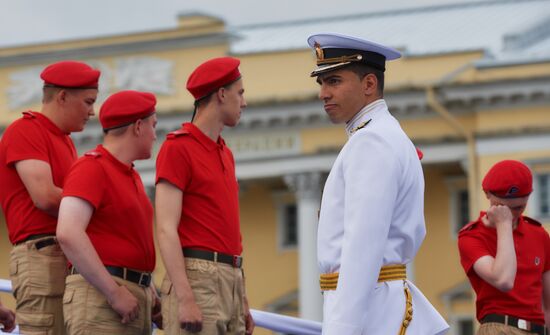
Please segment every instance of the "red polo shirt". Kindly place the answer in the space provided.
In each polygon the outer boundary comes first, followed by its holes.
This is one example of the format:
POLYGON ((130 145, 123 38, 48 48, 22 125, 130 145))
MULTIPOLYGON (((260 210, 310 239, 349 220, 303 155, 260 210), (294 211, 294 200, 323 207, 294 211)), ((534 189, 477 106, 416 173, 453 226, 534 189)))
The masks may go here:
POLYGON ((157 158, 156 171, 156 182, 162 179, 166 180, 180 189, 183 193, 183 200, 179 227, 178 228, 179 236, 182 247, 215 251, 233 255, 240 255, 242 251, 239 217, 238 185, 235 173, 233 155, 221 137, 215 142, 205 135, 194 125, 190 123, 185 123, 180 130, 168 134, 167 139, 163 144, 157 158))
POLYGON ((131 167, 119 161, 106 150, 103 146, 99 145, 96 149, 87 153, 75 163, 67 176, 63 193, 64 197, 71 196, 83 199, 90 203, 95 209, 86 231, 103 264, 110 266, 125 267, 141 271, 152 272, 155 266, 155 253, 153 237, 153 211, 151 203, 147 196, 139 174, 131 167))
POLYGON ((478 321, 488 314, 500 314, 509 315, 528 320, 540 324, 544 324, 544 318, 542 306, 542 281, 543 273, 550 270, 550 236, 538 222, 527 217, 521 217, 518 226, 513 232, 513 236, 517 260, 517 271, 513 289, 508 292, 502 292, 480 278, 473 268, 474 263, 481 257, 487 255, 496 257, 497 241, 496 229, 485 226, 481 220, 486 215, 482 212, 478 220, 467 225, 460 231, 458 241, 462 265, 477 296, 476 305, 478 321))
POLYGON ((50 165, 53 181, 56 186, 63 188, 64 179, 70 167, 78 157, 73 143, 69 135, 61 131, 55 124, 39 112, 25 112, 23 117, 15 121, 7 128, 2 137, 0 143, 0 200, 6 220, 10 242, 14 244, 25 239, 30 235, 39 234, 55 234, 57 218, 51 216, 36 207, 15 169, 15 162, 32 159, 44 161, 50 165))

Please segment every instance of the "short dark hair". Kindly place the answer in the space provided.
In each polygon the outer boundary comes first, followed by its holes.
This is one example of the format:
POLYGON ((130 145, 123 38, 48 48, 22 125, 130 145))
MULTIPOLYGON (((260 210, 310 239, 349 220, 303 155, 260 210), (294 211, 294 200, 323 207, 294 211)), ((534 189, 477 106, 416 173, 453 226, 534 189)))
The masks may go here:
POLYGON ((108 133, 115 136, 119 136, 125 133, 128 128, 139 120, 146 120, 155 114, 156 113, 152 113, 152 114, 146 116, 142 118, 136 120, 127 124, 122 125, 120 126, 116 126, 113 128, 107 129, 103 129, 103 133, 106 134, 108 133))
POLYGON ((195 101, 195 105, 196 107, 203 106, 207 105, 211 100, 215 93, 217 93, 220 88, 228 89, 236 82, 240 79, 240 76, 237 80, 230 82, 230 83, 220 87, 214 91, 204 97, 200 99, 195 101))
POLYGON ((384 85, 384 72, 380 70, 362 63, 356 63, 346 66, 345 68, 356 74, 361 81, 367 74, 374 74, 377 79, 378 85, 378 93, 383 97, 384 85))
POLYGON ((116 137, 120 136, 123 134, 124 134, 131 124, 129 124, 118 128, 110 129, 103 129, 103 133, 112 135, 116 137))
POLYGON ((43 103, 47 103, 52 101, 54 97, 61 89, 57 87, 44 86, 43 89, 43 94, 42 101, 43 103))
POLYGON ((52 86, 44 86, 43 88, 43 92, 42 103, 48 103, 52 101, 56 95, 57 94, 62 90, 64 90, 70 94, 73 94, 85 89, 86 88, 68 88, 52 86))

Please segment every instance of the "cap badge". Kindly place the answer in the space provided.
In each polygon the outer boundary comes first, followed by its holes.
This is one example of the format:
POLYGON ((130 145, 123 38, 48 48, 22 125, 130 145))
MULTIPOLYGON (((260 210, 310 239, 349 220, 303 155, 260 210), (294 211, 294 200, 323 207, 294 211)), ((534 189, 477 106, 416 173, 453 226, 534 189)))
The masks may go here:
POLYGON ((314 46, 316 54, 317 60, 320 61, 324 60, 324 52, 321 47, 319 43, 317 42, 315 42, 314 46))
POLYGON ((519 192, 519 188, 516 186, 511 186, 506 193, 506 196, 511 196, 519 192))

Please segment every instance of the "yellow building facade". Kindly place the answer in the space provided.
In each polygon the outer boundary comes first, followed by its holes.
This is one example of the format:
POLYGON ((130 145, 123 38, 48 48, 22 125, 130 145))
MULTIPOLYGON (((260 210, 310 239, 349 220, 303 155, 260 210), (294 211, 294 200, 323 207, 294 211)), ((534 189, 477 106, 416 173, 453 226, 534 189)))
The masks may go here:
MULTIPOLYGON (((535 188, 526 213, 550 225, 550 41, 550 32, 543 28, 549 20, 539 13, 549 9, 547 1, 502 1, 485 4, 432 7, 416 11, 399 11, 278 24, 226 28, 222 19, 200 14, 179 16, 179 26, 166 30, 0 49, 0 132, 27 109, 39 110, 41 94, 40 71, 48 64, 65 58, 85 61, 101 70, 100 95, 96 110, 108 95, 122 89, 150 91, 158 96, 158 149, 166 134, 190 119, 193 101, 185 88, 186 79, 193 69, 206 59, 227 55, 240 58, 248 105, 238 126, 222 133, 235 155, 240 189, 241 221, 248 295, 252 308, 317 319, 322 299, 317 288, 315 254, 316 219, 324 179, 346 138, 343 126, 331 124, 317 98, 318 86, 308 73, 314 68, 314 56, 306 44, 307 35, 320 31, 331 31, 362 36, 403 50, 404 58, 387 64, 385 98, 391 111, 417 146, 424 152, 426 239, 409 271, 410 277, 452 326, 451 334, 470 335, 475 323, 474 297, 459 262, 456 233, 462 225, 488 206, 480 185, 483 176, 493 164, 502 159, 518 159, 528 164, 534 172, 535 188), (525 18, 522 26, 508 19, 519 12, 525 18), (473 27, 464 28, 459 22, 466 15, 473 27)), ((96 117, 83 132, 71 135, 81 153, 100 143, 102 133, 96 117)), ((2 222, 0 229, 0 278, 8 278, 8 256, 10 247, 5 226, 2 222)), ((154 187, 154 163, 153 159, 135 164, 152 196, 154 187)), ((159 256, 155 278, 158 285, 165 271, 159 256)), ((13 307, 13 298, 2 293, 2 301, 13 307)), ((258 328, 257 335, 270 333, 258 328)))

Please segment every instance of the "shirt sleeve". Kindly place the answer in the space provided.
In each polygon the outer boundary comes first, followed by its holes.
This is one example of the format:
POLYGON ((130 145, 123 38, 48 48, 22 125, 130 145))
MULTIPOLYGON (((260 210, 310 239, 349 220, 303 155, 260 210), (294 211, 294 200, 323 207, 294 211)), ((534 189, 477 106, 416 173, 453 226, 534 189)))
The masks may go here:
POLYGON ((157 157, 156 166, 156 184, 162 179, 166 180, 181 190, 184 191, 187 187, 190 181, 191 177, 190 161, 188 153, 185 149, 183 143, 178 143, 178 140, 166 140, 163 144, 157 157))
POLYGON ((480 258, 487 255, 491 255, 487 247, 482 235, 479 231, 473 230, 467 230, 460 233, 458 239, 458 244, 461 264, 467 274, 471 270, 475 262, 480 258))
POLYGON ((19 161, 33 159, 44 161, 49 163, 48 147, 43 131, 37 126, 36 122, 29 120, 20 120, 17 125, 11 128, 8 134, 5 134, 6 148, 6 165, 10 166, 19 161))
POLYGON ((67 197, 71 196, 80 198, 90 203, 95 209, 99 208, 105 189, 105 172, 102 166, 95 158, 83 157, 73 165, 66 178, 63 190, 63 197, 67 197))
POLYGON ((334 312, 325 323, 327 334, 361 334, 362 325, 365 321, 364 306, 367 306, 370 295, 376 285, 383 258, 397 197, 401 170, 399 158, 385 138, 375 133, 356 135, 347 143, 343 167, 343 174, 345 186, 344 232, 338 283, 333 310, 334 312))

